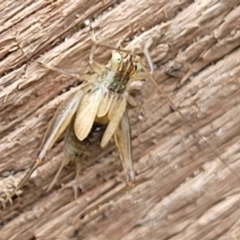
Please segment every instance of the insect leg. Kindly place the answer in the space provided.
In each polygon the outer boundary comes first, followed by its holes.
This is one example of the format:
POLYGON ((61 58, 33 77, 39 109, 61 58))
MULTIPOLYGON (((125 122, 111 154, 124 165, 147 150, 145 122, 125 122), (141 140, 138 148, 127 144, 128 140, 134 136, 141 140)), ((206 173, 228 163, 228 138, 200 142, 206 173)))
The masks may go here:
MULTIPOLYGON (((65 133, 64 142, 64 150, 66 158, 63 159, 61 164, 54 178, 48 188, 47 191, 51 190, 54 185, 58 182, 58 179, 63 169, 70 161, 75 162, 76 166, 76 170, 75 181, 77 183, 77 179, 81 170, 81 162, 78 158, 80 154, 78 153, 83 153, 86 147, 86 146, 79 141, 75 135, 73 127, 75 119, 73 116, 72 120, 65 133)), ((65 185, 64 184, 63 189, 66 188, 73 188, 75 199, 77 199, 78 189, 79 184, 75 184, 73 186, 65 185)))
POLYGON ((4 197, 6 198, 2 200, 3 207, 5 207, 5 204, 8 202, 12 203, 12 198, 18 191, 19 190, 21 189, 30 177, 33 172, 39 167, 37 166, 40 166, 42 162, 42 161, 43 160, 38 158, 34 163, 30 169, 27 173, 21 180, 18 184, 16 188, 11 192, 4 197))
POLYGON ((143 51, 144 54, 147 60, 150 70, 150 74, 153 74, 154 70, 154 67, 152 59, 150 55, 149 50, 150 47, 153 43, 153 39, 151 38, 149 38, 145 44, 143 51))
POLYGON ((137 103, 135 99, 133 99, 135 98, 131 96, 131 95, 129 95, 127 100, 129 105, 132 107, 137 107, 137 103))
POLYGON ((139 94, 139 93, 141 90, 142 85, 143 81, 142 82, 138 82, 136 86, 136 84, 133 84, 137 82, 134 82, 132 85, 131 83, 128 89, 128 94, 129 92, 128 98, 127 100, 129 105, 132 107, 136 107, 138 105, 135 99, 132 95, 134 93, 139 94))
POLYGON ((40 64, 44 67, 52 71, 55 71, 61 73, 65 75, 70 76, 77 79, 82 81, 84 80, 88 82, 92 82, 92 76, 87 74, 79 74, 67 71, 68 70, 64 70, 50 65, 39 61, 40 64))
POLYGON ((84 93, 83 89, 79 89, 77 92, 61 104, 54 115, 48 127, 42 143, 40 152, 38 156, 42 159, 46 154, 47 151, 51 149, 54 144, 70 123, 72 118, 76 111, 81 101, 81 100, 85 93, 84 93))
POLYGON ((133 182, 135 178, 134 168, 133 170, 132 156, 131 141, 130 126, 128 116, 126 111, 125 111, 120 122, 119 127, 115 133, 114 135, 114 139, 120 155, 122 162, 122 164, 127 176, 127 181, 128 185, 132 185, 133 182))
MULTIPOLYGON (((75 178, 75 182, 78 183, 78 179, 80 174, 81 169, 81 165, 79 161, 75 161, 76 169, 75 178)), ((76 184, 73 186, 74 195, 75 201, 78 197, 78 184, 76 184)))
POLYGON ((101 75, 105 70, 106 69, 105 66, 99 63, 94 60, 94 54, 96 49, 97 41, 95 35, 93 31, 90 31, 93 44, 90 52, 89 59, 89 63, 93 71, 98 74, 101 75))
POLYGON ((89 63, 93 71, 98 74, 101 75, 105 70, 106 69, 105 66, 99 63, 94 60, 94 54, 96 46, 97 45, 93 45, 92 49, 91 50, 89 59, 89 63))
POLYGON ((81 89, 78 91, 64 102, 60 105, 53 118, 49 125, 42 143, 39 154, 37 159, 30 169, 17 186, 7 197, 6 195, 6 202, 10 201, 11 203, 11 198, 15 195, 18 190, 23 187, 26 182, 27 182, 31 175, 38 166, 42 164, 43 161, 48 150, 50 150, 59 137, 63 132, 69 124, 73 116, 74 115, 83 95, 84 95, 84 93, 81 89))
POLYGON ((55 176, 54 177, 54 178, 50 184, 46 191, 47 191, 47 192, 51 190, 52 188, 56 183, 57 182, 60 175, 63 169, 68 162, 68 159, 67 162, 63 160, 62 160, 61 164, 55 176))
POLYGON ((137 105, 136 101, 135 101, 134 97, 130 96, 131 92, 138 91, 141 89, 141 86, 138 86, 130 85, 136 81, 139 81, 147 78, 149 76, 144 72, 138 72, 134 74, 135 75, 131 77, 131 83, 128 88, 129 95, 127 100, 129 105, 130 104, 132 107, 136 107, 137 105))
POLYGON ((136 81, 142 80, 148 78, 148 74, 145 72, 136 72, 131 78, 131 82, 136 81))

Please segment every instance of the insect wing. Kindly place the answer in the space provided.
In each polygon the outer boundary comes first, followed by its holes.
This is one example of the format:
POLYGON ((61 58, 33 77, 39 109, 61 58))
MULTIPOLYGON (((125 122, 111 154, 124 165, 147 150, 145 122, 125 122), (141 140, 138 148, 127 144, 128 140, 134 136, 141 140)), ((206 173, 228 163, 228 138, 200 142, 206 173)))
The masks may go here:
POLYGON ((110 107, 110 108, 114 108, 109 117, 109 123, 104 133, 103 137, 101 141, 101 147, 105 147, 106 146, 113 135, 118 127, 120 121, 126 108, 127 97, 125 96, 123 96, 119 99, 121 100, 116 103, 115 101, 112 102, 112 106, 113 104, 115 105, 110 107), (115 102, 116 104, 114 104, 115 102))
POLYGON ((97 88, 90 91, 91 92, 85 94, 77 111, 74 127, 75 134, 80 141, 82 141, 87 137, 90 132, 96 116, 100 100, 101 100, 102 94, 101 88, 97 88))
POLYGON ((111 93, 108 91, 106 91, 103 95, 103 96, 99 105, 98 112, 97 110, 97 115, 98 117, 102 117, 106 115, 108 112, 112 102, 113 98, 113 94, 109 94, 111 93))

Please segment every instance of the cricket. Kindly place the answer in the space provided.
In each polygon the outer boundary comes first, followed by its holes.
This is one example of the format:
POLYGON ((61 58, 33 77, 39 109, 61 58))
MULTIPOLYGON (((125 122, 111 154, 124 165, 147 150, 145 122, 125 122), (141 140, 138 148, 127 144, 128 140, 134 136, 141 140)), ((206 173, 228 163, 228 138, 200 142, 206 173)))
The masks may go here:
POLYGON ((108 240, 154 239, 189 240, 210 239, 240 239, 240 193, 240 133, 240 76, 240 1, 72 1, 66 0, 44 1, 9 1, 1 1, 0 95, 0 240, 91 239, 108 240))
MULTIPOLYGON (((128 186, 132 186, 135 179, 135 175, 132 158, 131 139, 131 129, 128 117, 128 105, 133 107, 137 105, 130 93, 134 89, 133 82, 144 80, 150 78, 160 93, 168 102, 173 109, 181 115, 188 125, 193 126, 175 106, 163 91, 159 87, 152 77, 153 67, 150 56, 147 50, 151 43, 151 39, 146 43, 143 51, 150 69, 150 73, 142 64, 140 56, 134 55, 131 51, 120 48, 120 43, 117 44, 117 48, 112 48, 112 57, 106 66, 95 61, 94 54, 97 43, 95 36, 92 32, 91 34, 93 45, 90 52, 89 61, 93 74, 79 74, 71 72, 40 62, 38 63, 46 69, 64 74, 83 82, 78 88, 76 92, 62 103, 58 108, 53 117, 48 127, 42 142, 37 158, 27 173, 10 193, 5 193, 5 199, 0 199, 4 208, 7 202, 12 203, 12 197, 24 186, 31 176, 34 171, 42 164, 48 152, 60 137, 64 133, 64 152, 66 156, 49 186, 47 191, 51 190, 53 186, 57 183, 62 169, 70 162, 75 162, 75 183, 72 187, 74 191, 74 196, 77 200, 79 183, 78 177, 82 169, 90 165, 104 154, 103 150, 110 142, 113 138, 119 153, 128 186)), ((227 168, 228 167, 215 150, 200 134, 197 134, 199 139, 205 142, 227 168)), ((235 176, 237 174, 230 169, 235 176)))
MULTIPOLYGON (((36 169, 42 164, 47 153, 53 146, 62 134, 65 133, 64 142, 64 151, 66 155, 66 160, 62 162, 56 175, 48 188, 49 191, 56 183, 63 167, 67 165, 69 161, 74 161, 76 165, 76 175, 75 180, 76 182, 81 169, 88 166, 94 156, 101 156, 102 149, 106 147, 113 138, 119 152, 126 178, 127 183, 130 187, 134 182, 135 176, 132 160, 131 140, 130 127, 127 110, 128 105, 135 106, 135 101, 130 94, 132 88, 131 84, 136 81, 145 80, 148 76, 140 61, 140 57, 126 51, 121 51, 119 45, 116 50, 112 50, 112 56, 109 62, 106 66, 99 63, 94 60, 95 43, 90 51, 89 63, 94 74, 84 74, 82 75, 69 72, 49 65, 41 62, 40 63, 44 68, 68 75, 79 80, 83 81, 76 93, 75 93, 67 99, 59 106, 48 127, 42 142, 39 153, 36 160, 30 169, 11 193, 7 194, 6 198, 3 202, 4 206, 8 201, 12 203, 12 198, 25 184, 36 169)), ((77 188, 74 186, 74 195, 77 199, 77 188)), ((93 42, 96 42, 94 35, 92 34, 93 42)))

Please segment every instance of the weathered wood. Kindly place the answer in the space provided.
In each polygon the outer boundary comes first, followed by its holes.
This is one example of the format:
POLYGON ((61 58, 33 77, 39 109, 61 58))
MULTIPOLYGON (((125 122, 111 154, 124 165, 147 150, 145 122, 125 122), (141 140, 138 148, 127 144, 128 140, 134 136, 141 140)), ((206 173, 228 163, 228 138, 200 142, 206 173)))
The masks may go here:
MULTIPOLYGON (((107 147, 105 156, 95 164, 83 171, 80 177, 81 187, 84 191, 75 202, 72 189, 57 186, 49 193, 45 192, 64 157, 61 142, 50 151, 45 162, 33 176, 29 185, 24 188, 21 197, 13 200, 13 205, 0 210, 0 239, 127 239, 239 239, 239 210, 240 190, 239 133, 240 126, 239 115, 240 33, 239 0, 169 1, 144 0, 136 1, 71 1, 67 0, 51 1, 22 1, 1 1, 0 6, 0 145, 0 199, 2 191, 9 189, 8 183, 16 184, 36 158, 40 143, 49 121, 60 102, 75 91, 74 84, 76 80, 42 68, 37 62, 39 60, 62 68, 83 73, 89 71, 88 60, 91 43, 88 27, 85 20, 90 19, 96 35, 99 41, 115 46, 119 39, 130 39, 129 47, 142 48, 146 42, 152 39, 150 50, 156 68, 154 78, 184 117, 170 107, 166 97, 162 96, 151 81, 144 83, 142 93, 136 96, 138 106, 130 111, 134 164, 137 174, 137 184, 131 189, 127 191, 119 173, 122 169, 118 154, 107 147), (98 210, 98 202, 105 202, 98 210), (226 164, 221 162, 220 157, 226 164)), ((110 55, 110 50, 98 47, 95 58, 100 62, 106 63, 110 55)), ((72 186, 74 170, 65 168, 60 182, 72 186)))

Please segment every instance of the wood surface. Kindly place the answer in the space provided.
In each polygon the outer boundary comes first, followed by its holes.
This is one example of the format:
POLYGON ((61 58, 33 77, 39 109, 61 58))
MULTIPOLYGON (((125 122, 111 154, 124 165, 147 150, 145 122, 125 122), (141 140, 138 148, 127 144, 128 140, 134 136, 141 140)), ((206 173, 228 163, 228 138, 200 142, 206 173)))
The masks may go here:
MULTIPOLYGON (((149 50, 154 63, 155 70, 153 76, 161 91, 149 79, 141 86, 141 93, 136 94, 137 107, 129 111, 131 125, 134 166, 137 175, 135 184, 131 189, 127 189, 118 152, 111 148, 104 149, 106 154, 81 173, 78 200, 74 199, 73 189, 74 169, 70 166, 65 169, 57 186, 48 193, 46 190, 65 156, 62 151, 63 145, 62 140, 49 152, 44 163, 33 175, 29 183, 10 204, 0 210, 0 240, 50 240, 54 239, 125 240, 135 239, 182 240, 236 240, 240 239, 240 160, 240 109, 239 105, 240 71, 240 0, 158 0, 131 0, 121 1, 107 0, 103 1, 83 0, 76 1, 64 0, 5 0, 0 3, 0 199, 16 185, 35 160, 46 128, 58 105, 76 90, 77 80, 48 70, 39 65, 38 60, 73 72, 86 73, 90 71, 88 61, 92 42, 90 36, 90 23, 99 42, 114 47, 120 39, 132 48, 142 50, 147 43, 151 43, 149 50), (71 188, 61 188, 62 183, 71 188)), ((98 47, 95 54, 96 61, 106 65, 110 57, 111 49, 98 47)))

